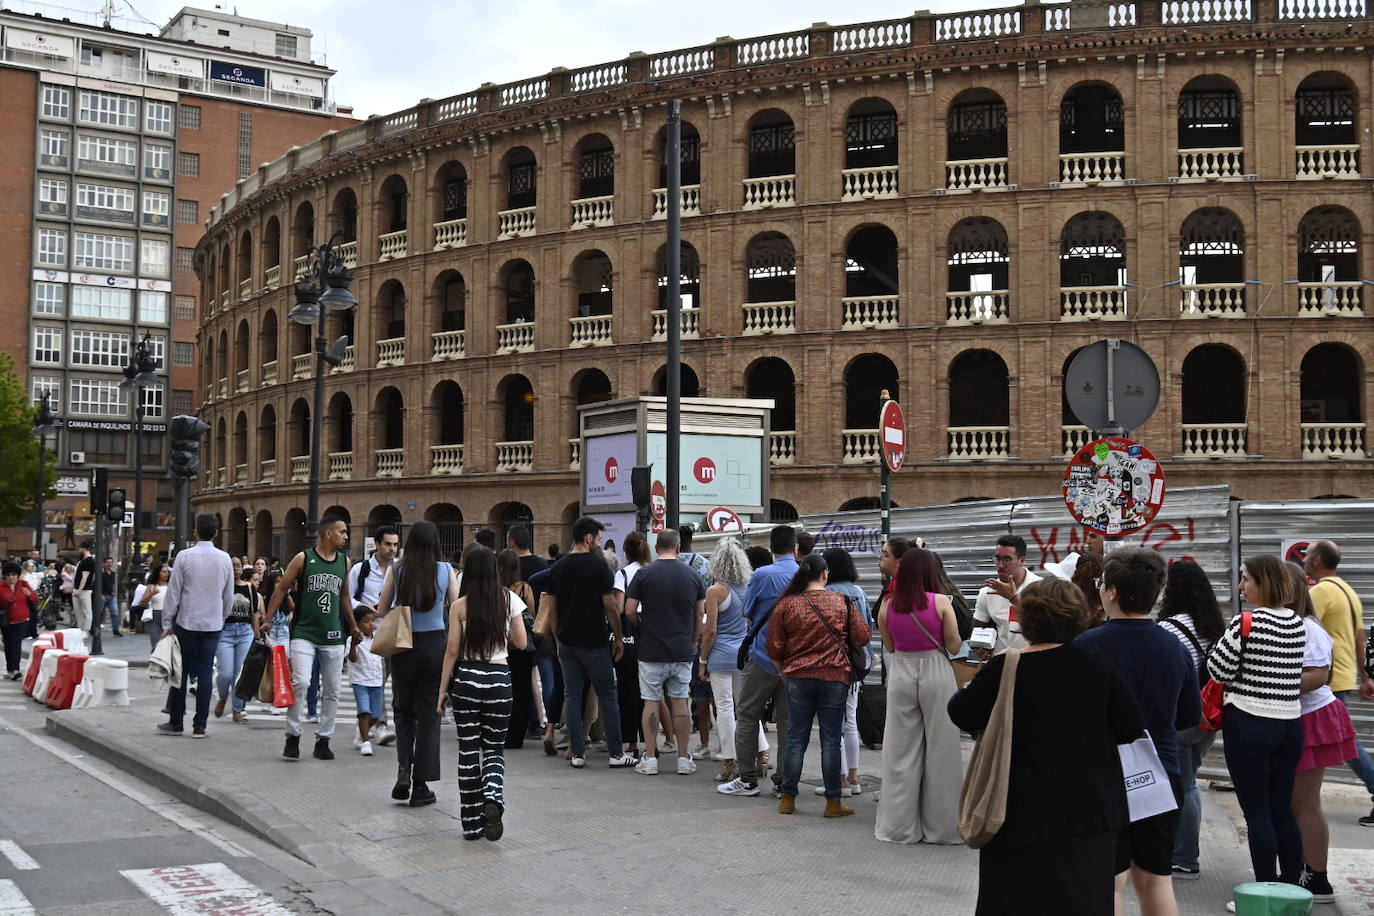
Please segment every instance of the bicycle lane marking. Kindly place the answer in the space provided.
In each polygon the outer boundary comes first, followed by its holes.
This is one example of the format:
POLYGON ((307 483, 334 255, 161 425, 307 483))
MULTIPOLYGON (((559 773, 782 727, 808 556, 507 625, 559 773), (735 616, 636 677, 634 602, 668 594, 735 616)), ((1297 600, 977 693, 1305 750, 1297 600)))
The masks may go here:
POLYGON ((209 863, 200 865, 170 866, 151 869, 125 870, 120 872, 150 899, 175 916, 290 916, 291 911, 222 863, 209 863))

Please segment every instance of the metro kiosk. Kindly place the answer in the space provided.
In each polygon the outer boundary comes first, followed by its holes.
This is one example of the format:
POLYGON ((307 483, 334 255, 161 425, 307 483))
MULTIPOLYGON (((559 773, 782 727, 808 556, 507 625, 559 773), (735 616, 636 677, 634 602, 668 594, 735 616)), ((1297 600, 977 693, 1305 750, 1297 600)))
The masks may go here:
MULTIPOLYGON (((680 521, 704 523, 706 513, 719 506, 733 509, 747 525, 751 518, 766 519, 769 500, 769 424, 772 399, 681 398, 680 521)), ((667 479, 667 398, 643 396, 579 406, 579 429, 581 436, 581 514, 595 517, 607 527, 602 538, 614 540, 618 547, 636 526, 636 508, 632 500, 631 469, 637 465, 649 465, 655 493, 662 493, 667 479)), ((653 527, 662 523, 654 516, 653 527)))

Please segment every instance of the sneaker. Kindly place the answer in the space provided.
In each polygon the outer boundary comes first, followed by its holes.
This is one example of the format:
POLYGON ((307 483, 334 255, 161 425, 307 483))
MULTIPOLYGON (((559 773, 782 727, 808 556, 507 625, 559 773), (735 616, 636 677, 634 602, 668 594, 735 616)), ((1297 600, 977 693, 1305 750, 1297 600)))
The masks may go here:
POLYGON ((697 761, 710 759, 712 753, 708 745, 698 745, 690 750, 690 758, 697 761))
POLYGON ((184 732, 184 726, 175 726, 168 722, 158 723, 156 727, 158 735, 181 736, 184 732))
POLYGON ((697 771, 697 763, 690 757, 679 757, 677 764, 677 775, 691 775, 697 771))
POLYGON ((206 738, 206 729, 203 727, 193 727, 191 737, 197 739, 202 739, 206 738))
MULTIPOLYGON (((841 797, 850 797, 854 794, 853 787, 846 785, 842 785, 841 790, 841 797)), ((823 796, 825 793, 825 789, 824 785, 815 787, 814 794, 818 796, 823 796)))
POLYGON ((732 780, 721 784, 717 787, 717 791, 722 794, 740 796, 760 796, 760 789, 756 782, 737 777, 732 780))
POLYGON ((1229 913, 1236 913, 1237 909, 1236 904, 1234 900, 1226 902, 1226 911, 1229 913))
POLYGON ((1307 890, 1312 894, 1314 903, 1335 903, 1334 891, 1329 882, 1327 872, 1323 871, 1319 872, 1311 870, 1309 866, 1304 865, 1303 870, 1298 879, 1298 886, 1307 890))
POLYGON ((355 733, 355 736, 353 740, 353 746, 357 749, 361 749, 362 745, 365 743, 361 736, 355 733))
POLYGON ((236 724, 246 724, 249 720, 244 712, 236 711, 232 713, 232 722, 236 724))
POLYGON ((395 742, 396 738, 396 731, 387 725, 382 725, 375 728, 376 737, 375 744, 383 746, 389 746, 395 742))
POLYGON ((373 747, 370 741, 362 741, 358 749, 361 756, 373 756, 373 747))
POLYGON ((1200 880, 1200 869, 1196 868, 1190 868, 1173 864, 1172 869, 1172 878, 1182 880, 1200 880))
POLYGON ((329 738, 323 737, 318 737, 313 752, 313 756, 318 759, 325 760, 334 760, 335 756, 329 746, 329 738))
POLYGON ((645 775, 658 775, 658 761, 657 757, 644 757, 635 767, 635 772, 645 775))
POLYGON ((304 723, 320 723, 320 718, 318 714, 313 714, 313 713, 305 716, 303 720, 304 723))
POLYGON ((283 758, 293 760, 299 759, 300 754, 299 750, 300 736, 296 735, 287 735, 282 755, 283 758))
POLYGON ((776 798, 782 798, 783 794, 780 782, 774 782, 771 789, 772 795, 776 798))
POLYGON ((569 760, 570 765, 574 768, 584 768, 586 765, 585 757, 581 754, 574 754, 569 760))
POLYGON ((638 762, 638 758, 633 754, 627 752, 617 757, 610 757, 609 762, 609 768, 626 768, 635 766, 638 762))
POLYGON ((862 785, 860 781, 851 785, 846 785, 847 794, 852 795, 858 795, 862 794, 862 785))
POLYGON ((1366 827, 1374 827, 1374 808, 1371 808, 1371 813, 1367 816, 1363 816, 1358 819, 1358 825, 1366 827))

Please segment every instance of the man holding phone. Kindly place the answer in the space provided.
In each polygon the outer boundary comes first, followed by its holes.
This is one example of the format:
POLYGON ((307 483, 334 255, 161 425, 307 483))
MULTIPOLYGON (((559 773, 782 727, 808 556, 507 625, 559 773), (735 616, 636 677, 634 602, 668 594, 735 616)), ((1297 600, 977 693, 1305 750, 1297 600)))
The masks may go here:
POLYGON ((1041 579, 1025 567, 1026 543, 1020 536, 1009 534, 997 538, 993 559, 996 567, 996 576, 985 580, 985 585, 978 593, 974 614, 974 627, 995 627, 997 631, 996 643, 991 650, 980 649, 974 650, 984 658, 1008 648, 1025 648, 1027 644, 1020 633, 1020 625, 1015 614, 1016 596, 1028 585, 1041 579))

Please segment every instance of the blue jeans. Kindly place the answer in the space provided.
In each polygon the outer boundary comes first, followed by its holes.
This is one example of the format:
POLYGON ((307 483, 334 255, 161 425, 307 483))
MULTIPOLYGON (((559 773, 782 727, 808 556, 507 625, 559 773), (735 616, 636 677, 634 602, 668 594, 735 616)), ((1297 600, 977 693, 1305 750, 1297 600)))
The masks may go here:
POLYGON ((589 680, 600 702, 600 716, 610 756, 619 757, 623 752, 620 730, 620 712, 613 661, 609 646, 585 649, 559 643, 558 652, 564 678, 564 717, 571 749, 575 755, 585 755, 583 714, 584 710, 583 697, 584 686, 589 680))
POLYGON ((169 721, 172 726, 178 728, 183 727, 186 708, 186 685, 189 678, 198 684, 195 709, 192 725, 196 728, 204 728, 208 721, 212 692, 210 688, 217 644, 220 638, 220 631, 192 631, 175 624, 174 632, 179 644, 182 661, 183 677, 181 683, 170 690, 168 699, 169 721))
POLYGON ((1292 809, 1292 794, 1298 763, 1304 747, 1304 729, 1300 719, 1282 720, 1255 716, 1228 704, 1224 712, 1225 756, 1248 832, 1249 849, 1256 881, 1296 883, 1303 866, 1302 842, 1299 827, 1292 809))
POLYGON ((554 698, 555 680, 555 671, 554 660, 552 656, 536 660, 536 665, 540 674, 541 692, 546 718, 552 722, 554 717, 550 716, 548 710, 554 698))
POLYGON ((788 741, 784 758, 781 791, 783 795, 797 796, 799 782, 814 720, 819 720, 822 770, 826 797, 838 799, 841 795, 841 740, 849 687, 848 683, 810 678, 784 677, 789 717, 788 741))
POLYGON ((366 715, 376 719, 384 714, 384 687, 351 684, 354 697, 358 717, 366 715))
POLYGON ((232 699, 232 711, 243 712, 246 706, 246 702, 234 694, 233 689, 253 639, 253 629, 251 624, 244 622, 232 622, 225 624, 215 651, 215 655, 218 671, 217 684, 218 694, 221 699, 232 699))
POLYGON ((312 718, 317 717, 320 688, 320 666, 318 653, 314 659, 311 672, 309 684, 306 696, 307 704, 307 717, 312 718))
POLYGON ((102 596, 102 603, 105 610, 109 614, 113 633, 117 636, 122 635, 120 631, 120 614, 117 596, 112 594, 107 594, 102 596))
POLYGON ((1216 733, 1195 727, 1181 730, 1176 734, 1180 760, 1180 783, 1183 796, 1172 859, 1173 865, 1190 869, 1199 869, 1199 838, 1202 815, 1200 793, 1195 779, 1201 762, 1216 739, 1216 733))
MULTIPOLYGON (((1360 744, 1357 737, 1358 756, 1347 761, 1349 767, 1360 779, 1374 801, 1374 761, 1364 746, 1360 744)), ((1351 696, 1358 697, 1358 691, 1351 690, 1335 692, 1336 696, 1348 707, 1351 696)))

